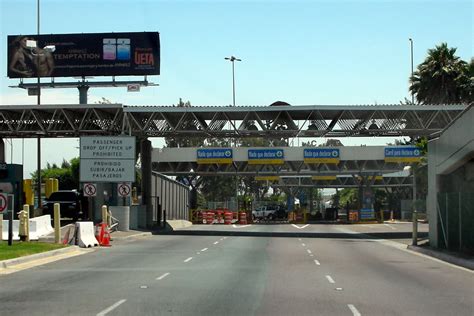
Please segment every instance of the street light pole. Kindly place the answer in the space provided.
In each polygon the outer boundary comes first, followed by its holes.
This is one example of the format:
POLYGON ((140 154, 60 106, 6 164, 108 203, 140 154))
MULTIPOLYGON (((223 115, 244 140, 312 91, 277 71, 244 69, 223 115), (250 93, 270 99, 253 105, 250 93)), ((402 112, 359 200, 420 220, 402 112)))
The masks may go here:
MULTIPOLYGON (((413 62, 413 42, 412 38, 409 38, 411 51, 411 78, 413 78, 414 69, 413 62)), ((413 90, 411 91, 412 97, 412 104, 414 104, 414 94, 413 90)))
MULTIPOLYGON (((233 107, 235 107, 235 73, 234 62, 237 61, 241 61, 241 59, 235 57, 235 56, 231 56, 229 57, 225 57, 225 60, 229 60, 232 64, 232 77, 233 97, 233 107)), ((235 188, 235 203, 236 203, 235 207, 237 214, 239 210, 238 207, 238 175, 236 175, 235 188)), ((234 128, 236 128, 236 122, 234 119, 234 128)), ((235 139, 235 146, 237 146, 237 139, 235 139)))
POLYGON ((416 246, 418 241, 418 224, 417 226, 418 220, 416 204, 416 164, 413 164, 412 168, 413 178, 413 198, 412 205, 413 203, 412 209, 413 207, 412 219, 413 223, 412 236, 412 245, 416 246))
POLYGON ((229 60, 232 64, 232 71, 233 89, 233 105, 235 108, 235 73, 234 62, 236 61, 240 61, 242 60, 233 56, 229 56, 231 57, 225 57, 225 60, 229 60))

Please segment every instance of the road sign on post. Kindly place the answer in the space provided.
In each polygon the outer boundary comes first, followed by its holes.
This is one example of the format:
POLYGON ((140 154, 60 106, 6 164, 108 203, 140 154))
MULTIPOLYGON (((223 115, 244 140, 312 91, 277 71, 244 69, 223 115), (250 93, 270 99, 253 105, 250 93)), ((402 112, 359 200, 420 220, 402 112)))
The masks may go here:
POLYGON ((131 192, 131 184, 129 183, 119 183, 117 187, 117 192, 120 197, 129 197, 131 192))
POLYGON ((7 194, 1 193, 0 194, 0 213, 2 213, 8 209, 8 198, 7 194))
POLYGON ((85 197, 95 197, 97 194, 97 187, 95 183, 84 183, 83 188, 83 193, 85 197))

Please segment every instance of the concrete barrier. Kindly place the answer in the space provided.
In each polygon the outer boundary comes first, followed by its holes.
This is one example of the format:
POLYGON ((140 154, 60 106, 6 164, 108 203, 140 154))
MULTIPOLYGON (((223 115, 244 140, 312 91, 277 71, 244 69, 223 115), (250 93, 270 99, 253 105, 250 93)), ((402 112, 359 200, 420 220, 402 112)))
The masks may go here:
POLYGON ((77 235, 78 245, 83 248, 87 248, 92 247, 99 246, 99 243, 95 237, 94 225, 93 222, 77 222, 76 225, 77 235))
MULTIPOLYGON (((54 231, 51 225, 51 215, 46 215, 38 217, 29 219, 30 236, 30 240, 38 240, 40 237, 48 235, 54 231)), ((19 220, 13 220, 13 240, 19 240, 19 220)), ((9 220, 3 220, 2 240, 8 240, 8 234, 9 220)))

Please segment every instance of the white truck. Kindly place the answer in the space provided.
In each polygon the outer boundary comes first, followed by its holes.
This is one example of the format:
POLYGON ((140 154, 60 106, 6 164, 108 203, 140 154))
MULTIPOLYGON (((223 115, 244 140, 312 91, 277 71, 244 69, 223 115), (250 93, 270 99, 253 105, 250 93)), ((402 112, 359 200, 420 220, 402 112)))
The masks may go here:
POLYGON ((252 216, 254 220, 257 219, 268 219, 272 220, 283 216, 285 212, 277 205, 268 205, 266 206, 261 206, 252 211, 252 216))

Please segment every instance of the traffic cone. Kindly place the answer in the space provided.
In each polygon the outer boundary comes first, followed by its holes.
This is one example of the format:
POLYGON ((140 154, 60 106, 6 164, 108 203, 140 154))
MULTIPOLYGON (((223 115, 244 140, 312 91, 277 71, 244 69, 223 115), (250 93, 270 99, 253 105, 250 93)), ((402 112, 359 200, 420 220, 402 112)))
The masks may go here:
POLYGON ((109 247, 111 246, 110 241, 110 233, 107 228, 106 224, 102 224, 101 227, 101 231, 100 235, 101 239, 99 242, 100 246, 109 247))

